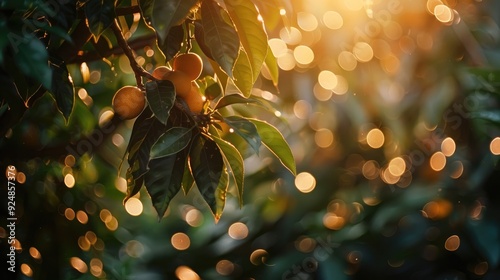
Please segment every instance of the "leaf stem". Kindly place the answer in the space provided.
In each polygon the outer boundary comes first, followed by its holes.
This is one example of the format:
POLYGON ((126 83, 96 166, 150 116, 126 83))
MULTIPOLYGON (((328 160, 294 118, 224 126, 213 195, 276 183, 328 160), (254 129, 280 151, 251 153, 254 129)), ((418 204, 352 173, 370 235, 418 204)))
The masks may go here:
POLYGON ((135 74, 137 85, 139 88, 144 89, 144 85, 142 81, 142 76, 143 76, 151 80, 156 80, 154 77, 140 66, 135 59, 135 57, 132 50, 125 39, 119 25, 117 20, 115 19, 111 27, 114 34, 117 40, 118 45, 121 47, 128 59, 131 67, 135 74))

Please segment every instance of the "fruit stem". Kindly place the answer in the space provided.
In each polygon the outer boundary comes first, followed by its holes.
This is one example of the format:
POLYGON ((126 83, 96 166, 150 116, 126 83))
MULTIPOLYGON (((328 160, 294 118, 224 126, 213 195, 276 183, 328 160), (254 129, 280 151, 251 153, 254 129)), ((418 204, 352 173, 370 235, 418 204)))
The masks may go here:
POLYGON ((143 76, 151 80, 156 80, 154 77, 140 66, 135 59, 135 57, 132 50, 125 39, 122 32, 118 22, 116 18, 111 26, 111 27, 114 34, 117 40, 118 45, 122 48, 129 61, 131 67, 134 72, 136 78, 137 86, 143 90, 144 90, 144 86, 142 80, 142 76, 143 76))

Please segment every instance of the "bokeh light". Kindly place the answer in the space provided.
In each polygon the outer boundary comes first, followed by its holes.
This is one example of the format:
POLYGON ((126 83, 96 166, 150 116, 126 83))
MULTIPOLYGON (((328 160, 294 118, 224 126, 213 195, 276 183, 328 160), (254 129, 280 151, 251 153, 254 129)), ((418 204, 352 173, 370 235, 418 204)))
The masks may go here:
POLYGON ((298 174, 297 175, 295 179, 295 185, 298 190, 303 193, 308 193, 312 191, 313 191, 316 186, 316 180, 313 175, 307 172, 302 172, 298 174))
POLYGON ((133 197, 129 199, 128 199, 126 203, 125 204, 125 208, 128 213, 133 216, 139 216, 143 211, 143 205, 141 201, 137 198, 133 197))
POLYGON ((188 249, 190 246, 191 241, 190 240, 189 236, 184 233, 180 232, 176 233, 171 237, 171 243, 174 248, 180 251, 188 249))

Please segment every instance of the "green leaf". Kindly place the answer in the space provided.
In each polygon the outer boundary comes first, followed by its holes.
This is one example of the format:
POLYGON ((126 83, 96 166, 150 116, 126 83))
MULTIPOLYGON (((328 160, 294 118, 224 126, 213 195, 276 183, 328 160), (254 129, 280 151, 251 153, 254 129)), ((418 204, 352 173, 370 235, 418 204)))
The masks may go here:
POLYGON ((87 19, 87 25, 93 36, 96 42, 104 31, 104 30, 111 26, 116 17, 115 12, 115 1, 107 0, 89 0, 84 4, 84 9, 85 15, 87 19))
POLYGON ((63 115, 67 124, 67 122, 73 110, 74 105, 75 101, 75 93, 73 84, 70 78, 68 70, 65 63, 61 62, 59 65, 51 63, 51 67, 53 72, 52 87, 50 91, 56 102, 57 108, 63 115))
POLYGON ((25 34, 16 44, 12 46, 14 51, 14 59, 18 68, 26 75, 35 79, 41 83, 47 89, 52 89, 52 78, 53 74, 48 61, 48 53, 45 47, 45 45, 32 34, 25 34))
POLYGON ((198 45, 202 51, 206 56, 212 60, 214 60, 213 56, 212 56, 210 48, 206 45, 205 38, 205 33, 203 25, 200 20, 197 20, 193 22, 195 27, 194 30, 194 36, 198 45))
POLYGON ((273 126, 267 122, 255 119, 250 119, 248 120, 255 124, 255 125, 263 143, 274 155, 276 155, 283 165, 285 167, 294 175, 296 175, 296 167, 294 158, 290 148, 288 144, 281 133, 273 126))
POLYGON ((177 153, 187 147, 191 139, 191 134, 192 128, 178 127, 172 127, 165 132, 155 143, 152 147, 150 153, 150 158, 152 159, 164 157, 172 155, 177 153))
POLYGON ((139 191, 142 186, 143 178, 144 174, 148 171, 148 165, 150 158, 150 150, 153 145, 166 130, 166 126, 161 123, 156 117, 154 117, 149 109, 145 109, 135 121, 128 147, 127 147, 129 167, 127 171, 127 179, 128 189, 125 201, 139 191))
POLYGON ((185 168, 183 172, 182 183, 182 188, 185 195, 188 194, 188 193, 194 184, 194 179, 189 168, 189 163, 190 162, 186 161, 185 168))
POLYGON ((212 134, 211 136, 218 146, 221 151, 222 151, 222 155, 231 171, 231 174, 235 182, 238 192, 239 203, 241 207, 243 204, 244 177, 244 166, 243 159, 239 151, 230 143, 212 134))
POLYGON ((223 167, 222 173, 220 178, 219 183, 215 192, 215 202, 216 208, 214 217, 215 217, 216 224, 217 223, 221 216, 223 212, 226 200, 228 187, 229 185, 229 175, 226 169, 226 168, 223 167))
POLYGON ((248 56, 253 75, 252 85, 259 75, 264 61, 267 54, 268 44, 268 39, 262 23, 258 18, 259 17, 259 13, 252 1, 230 0, 225 0, 226 7, 236 27, 242 45, 248 56))
POLYGON ((250 97, 254 83, 254 79, 251 66, 249 60, 245 51, 241 50, 237 59, 236 63, 234 67, 234 74, 233 83, 238 89, 245 97, 250 97))
POLYGON ((277 87, 279 78, 279 69, 276 57, 274 57, 274 56, 269 46, 268 45, 268 49, 265 61, 264 67, 266 67, 271 77, 274 86, 277 87))
POLYGON ((146 3, 141 4, 141 6, 146 23, 151 26, 156 30, 160 46, 165 44, 170 30, 174 26, 181 24, 183 19, 187 17, 190 11, 198 2, 198 0, 171 0, 165 1, 158 0, 156 1, 146 1, 146 3))
POLYGON ((244 139, 253 149, 258 156, 259 150, 261 146, 261 138, 257 130, 256 125, 251 122, 243 117, 235 116, 224 117, 224 122, 234 129, 234 131, 244 139))
POLYGON ((175 57, 180 50, 182 46, 182 44, 184 40, 184 29, 182 25, 178 25, 170 28, 170 30, 164 43, 159 45, 160 50, 162 51, 165 56, 166 60, 166 61, 170 61, 173 57, 175 57))
POLYGON ((149 106, 156 117, 161 123, 166 124, 170 115, 170 111, 174 104, 176 95, 174 86, 171 81, 165 80, 160 81, 150 81, 146 83, 146 96, 149 106))
POLYGON ((215 110, 231 105, 236 104, 242 104, 255 103, 259 101, 254 99, 244 97, 239 94, 231 94, 223 97, 218 101, 215 107, 215 110))
POLYGON ((189 159, 191 171, 198 188, 203 197, 210 207, 214 215, 217 213, 217 208, 215 194, 219 183, 223 168, 223 160, 219 149, 215 142, 209 139, 202 137, 197 137, 191 148, 189 159))
POLYGON ((187 154, 186 152, 181 152, 162 158, 152 159, 149 163, 149 170, 145 176, 145 186, 151 198, 153 206, 158 214, 158 218, 161 219, 166 211, 171 200, 178 192, 180 190, 182 181, 182 176, 178 176, 184 172, 184 171, 187 154))
POLYGON ((205 42, 212 56, 226 74, 231 77, 233 76, 233 68, 239 51, 240 43, 237 32, 232 24, 226 11, 214 0, 203 0, 201 7, 202 23, 204 27, 204 36, 205 42))
POLYGON ((207 75, 201 80, 200 85, 200 89, 208 100, 213 100, 222 95, 222 88, 221 86, 215 78, 209 75, 207 75))

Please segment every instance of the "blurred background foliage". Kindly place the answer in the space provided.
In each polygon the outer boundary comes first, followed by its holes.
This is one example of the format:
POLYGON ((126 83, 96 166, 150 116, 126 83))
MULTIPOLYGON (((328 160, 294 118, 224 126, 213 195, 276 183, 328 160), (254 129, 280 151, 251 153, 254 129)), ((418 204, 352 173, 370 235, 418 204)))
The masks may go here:
MULTIPOLYGON (((128 141, 132 124, 115 119, 109 105, 116 88, 136 82, 124 55, 78 61, 68 66, 77 92, 74 111, 67 125, 48 95, 43 96, 0 141, 2 167, 13 164, 17 169, 16 209, 18 217, 16 232, 19 279, 444 279, 500 279, 500 243, 500 175, 498 163, 500 151, 500 1, 444 0, 411 1, 407 0, 255 1, 267 26, 270 47, 280 66, 280 84, 275 88, 264 70, 252 93, 275 104, 281 121, 263 109, 260 117, 275 124, 287 138, 296 158, 298 174, 294 179, 270 153, 245 159, 247 173, 243 208, 239 208, 236 193, 229 196, 222 219, 215 225, 210 211, 195 189, 186 196, 179 194, 172 202, 165 217, 159 222, 144 190, 123 205, 126 187, 123 171, 118 168, 128 141)), ((119 18, 129 29, 126 37, 132 40, 149 33, 138 14, 119 18)), ((137 49, 138 61, 148 71, 165 62, 153 47, 137 49)), ((259 107, 234 105, 234 111, 259 113, 259 107)), ((0 227, 1 242, 5 245, 8 228, 0 227)))

